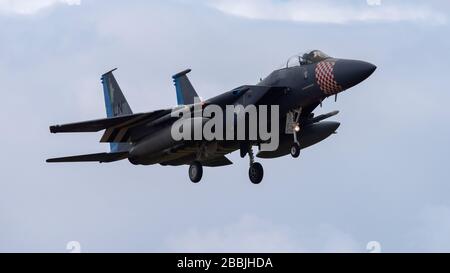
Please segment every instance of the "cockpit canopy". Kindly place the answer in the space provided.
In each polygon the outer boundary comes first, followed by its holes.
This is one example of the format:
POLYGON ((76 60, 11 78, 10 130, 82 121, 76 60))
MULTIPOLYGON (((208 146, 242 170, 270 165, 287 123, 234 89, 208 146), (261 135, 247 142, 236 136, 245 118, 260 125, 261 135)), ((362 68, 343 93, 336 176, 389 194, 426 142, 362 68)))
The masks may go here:
POLYGON ((288 59, 287 63, 286 64, 286 68, 297 66, 301 66, 311 64, 317 63, 326 59, 332 58, 331 57, 319 50, 313 50, 308 53, 306 53, 295 55, 288 59))

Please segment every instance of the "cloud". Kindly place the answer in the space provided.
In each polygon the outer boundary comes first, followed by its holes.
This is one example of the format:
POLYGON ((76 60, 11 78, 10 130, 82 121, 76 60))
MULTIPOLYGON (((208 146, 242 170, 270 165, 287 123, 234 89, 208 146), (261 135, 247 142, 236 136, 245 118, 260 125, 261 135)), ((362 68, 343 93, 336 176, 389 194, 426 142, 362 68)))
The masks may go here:
POLYGON ((60 4, 73 5, 80 5, 82 0, 0 0, 0 13, 28 15, 33 14, 43 9, 56 5, 60 4))
POLYGON ((214 251, 225 252, 232 251, 267 252, 292 251, 295 249, 295 245, 288 235, 290 231, 283 227, 274 225, 253 216, 245 215, 238 222, 227 225, 223 227, 214 228, 207 230, 201 230, 197 228, 191 228, 185 233, 170 239, 169 242, 169 247, 179 250, 186 251, 214 251))
POLYGON ((428 252, 446 252, 450 251, 450 238, 449 234, 450 226, 450 207, 433 205, 434 206, 426 206, 419 211, 417 221, 410 231, 407 234, 407 243, 411 249, 428 252))
POLYGON ((418 21, 427 22, 435 24, 444 24, 447 20, 446 16, 424 5, 381 2, 375 6, 373 2, 359 1, 345 1, 343 2, 323 0, 314 1, 296 0, 277 1, 271 0, 249 0, 245 1, 235 0, 215 0, 207 4, 223 13, 250 19, 273 20, 318 23, 333 23, 340 24, 352 22, 388 22, 411 21, 418 21))
POLYGON ((276 252, 306 252, 310 251, 319 252, 352 252, 363 251, 363 245, 362 247, 357 244, 353 237, 338 229, 329 225, 322 224, 312 230, 304 227, 299 230, 293 230, 293 229, 279 224, 275 224, 265 219, 252 215, 243 215, 237 222, 225 225, 221 227, 211 228, 206 230, 192 227, 183 234, 179 234, 171 237, 168 241, 168 245, 171 250, 186 252, 276 252))
MULTIPOLYGON (((450 153, 448 120, 450 109, 444 103, 450 95, 442 86, 450 86, 450 77, 446 76, 449 56, 447 26, 436 32, 427 25, 406 24, 388 27, 378 23, 363 27, 335 28, 321 23, 305 27, 291 27, 259 21, 245 21, 218 15, 204 6, 180 4, 176 1, 140 1, 127 1, 92 1, 82 9, 59 16, 40 16, 35 20, 2 19, 0 51, 0 76, 4 98, 0 119, 5 129, 1 137, 4 154, 0 176, 0 252, 13 251, 19 252, 66 251, 66 243, 75 239, 81 242, 83 251, 146 252, 177 250, 232 250, 365 251, 367 241, 378 240, 384 252, 395 251, 450 250, 450 201, 446 193, 450 192, 449 175, 445 157, 450 153), (209 168, 202 185, 191 185, 186 176, 186 167, 133 167, 125 161, 109 165, 91 164, 47 165, 43 160, 48 157, 102 151, 108 148, 98 143, 99 134, 54 136, 48 133, 48 125, 97 118, 105 116, 99 74, 118 65, 117 78, 134 110, 143 111, 164 107, 176 102, 170 75, 187 67, 193 68, 192 81, 201 94, 213 96, 242 84, 251 84, 290 54, 306 48, 321 48, 335 56, 364 59, 377 64, 379 70, 366 82, 342 95, 336 103, 329 99, 319 111, 343 110, 338 119, 344 126, 335 137, 306 150, 301 159, 293 160, 288 157, 263 162, 267 171, 263 186, 256 188, 248 182, 246 160, 232 153, 233 168, 209 168), (423 210, 424 205, 437 202, 445 206, 423 210), (243 211, 257 216, 239 217, 243 211)), ((41 11, 66 9, 66 4, 55 4, 41 11)))

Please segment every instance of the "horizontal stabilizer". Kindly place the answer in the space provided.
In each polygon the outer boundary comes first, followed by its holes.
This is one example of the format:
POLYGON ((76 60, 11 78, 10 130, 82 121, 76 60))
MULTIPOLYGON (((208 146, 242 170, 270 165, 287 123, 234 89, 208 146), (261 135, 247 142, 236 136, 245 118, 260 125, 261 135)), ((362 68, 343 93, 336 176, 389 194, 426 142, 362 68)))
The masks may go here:
POLYGON ((96 162, 105 163, 117 161, 128 158, 128 152, 117 152, 115 153, 102 153, 90 154, 74 156, 65 157, 48 159, 45 161, 48 163, 52 163, 73 162, 96 162))

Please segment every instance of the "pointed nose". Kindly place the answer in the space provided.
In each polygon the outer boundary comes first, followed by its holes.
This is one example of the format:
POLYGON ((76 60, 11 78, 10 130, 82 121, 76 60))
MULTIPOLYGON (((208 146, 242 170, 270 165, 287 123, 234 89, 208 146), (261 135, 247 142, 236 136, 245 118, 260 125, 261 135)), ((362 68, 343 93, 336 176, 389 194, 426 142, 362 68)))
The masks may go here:
POLYGON ((343 89, 347 89, 352 87, 360 83, 366 79, 375 71, 377 67, 370 63, 362 61, 356 60, 351 60, 339 59, 336 63, 334 69, 334 76, 336 81, 343 89))

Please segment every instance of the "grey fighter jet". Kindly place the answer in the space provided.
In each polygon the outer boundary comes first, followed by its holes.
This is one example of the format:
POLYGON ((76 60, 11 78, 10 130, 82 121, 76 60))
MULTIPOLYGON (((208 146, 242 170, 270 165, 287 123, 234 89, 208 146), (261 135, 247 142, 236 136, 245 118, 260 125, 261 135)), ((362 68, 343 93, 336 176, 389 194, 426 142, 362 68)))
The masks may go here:
MULTIPOLYGON (((105 100, 107 118, 61 125, 50 126, 50 133, 98 132, 104 130, 100 143, 110 143, 110 152, 99 153, 48 159, 47 162, 95 162, 106 163, 127 159, 134 165, 147 165, 158 164, 166 166, 190 165, 188 171, 191 182, 197 183, 202 179, 203 167, 217 167, 233 164, 225 155, 239 150, 241 157, 249 156, 249 177, 252 183, 259 184, 263 178, 263 167, 255 161, 253 150, 255 146, 260 148, 255 157, 264 158, 275 158, 290 155, 295 158, 299 156, 300 150, 320 142, 335 133, 341 123, 324 120, 337 114, 338 110, 323 115, 315 116, 313 112, 327 97, 333 96, 358 84, 370 76, 376 69, 375 65, 363 61, 333 58, 318 50, 314 50, 308 53, 296 55, 290 58, 282 68, 274 71, 255 85, 244 85, 204 101, 197 101, 198 96, 187 76, 189 69, 173 76, 178 104, 176 107, 134 114, 123 94, 113 74, 113 70, 106 73, 101 77, 105 100), (182 117, 173 113, 179 111, 195 112, 197 108, 201 110, 210 105, 215 105, 223 109, 229 106, 258 106, 277 107, 279 121, 276 126, 269 117, 266 125, 277 131, 279 144, 274 150, 264 150, 260 147, 268 140, 260 137, 250 138, 246 130, 243 138, 227 139, 174 139, 173 134, 173 127, 182 117)), ((200 125, 204 126, 211 117, 201 117, 200 125)), ((193 124, 193 118, 183 118, 193 124)), ((237 121, 235 112, 232 123, 237 121)), ((196 128, 192 125, 181 128, 196 128)))

